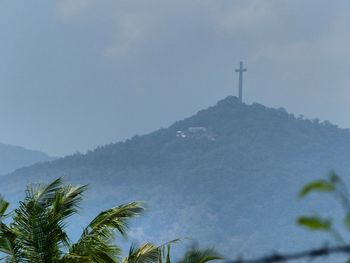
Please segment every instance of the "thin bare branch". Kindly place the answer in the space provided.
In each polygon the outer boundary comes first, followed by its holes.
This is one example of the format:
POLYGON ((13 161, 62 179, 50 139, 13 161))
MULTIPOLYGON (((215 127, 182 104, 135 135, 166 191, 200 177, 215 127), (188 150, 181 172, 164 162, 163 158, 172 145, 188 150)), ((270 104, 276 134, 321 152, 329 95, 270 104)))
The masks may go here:
POLYGON ((326 247, 299 252, 286 254, 276 253, 270 255, 255 259, 248 260, 240 259, 235 260, 231 261, 227 261, 227 263, 273 263, 284 262, 302 259, 310 259, 332 255, 337 254, 349 254, 350 256, 350 245, 343 245, 345 246, 330 247, 332 248, 326 247))

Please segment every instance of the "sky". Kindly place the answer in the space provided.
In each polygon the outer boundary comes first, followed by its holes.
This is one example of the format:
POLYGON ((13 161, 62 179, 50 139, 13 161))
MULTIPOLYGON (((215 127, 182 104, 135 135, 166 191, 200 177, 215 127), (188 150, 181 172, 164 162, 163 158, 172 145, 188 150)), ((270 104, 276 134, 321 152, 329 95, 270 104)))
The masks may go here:
POLYGON ((169 125, 215 103, 229 95, 237 95, 238 77, 234 70, 242 59, 249 70, 244 77, 244 102, 249 103, 258 102, 270 107, 283 107, 294 114, 331 121, 341 127, 350 128, 350 30, 349 1, 297 0, 162 0, 68 0, 46 1, 42 0, 20 1, 2 0, 0 6, 0 141, 42 151, 58 156, 87 151, 101 145, 126 139, 137 134, 144 134, 169 125))

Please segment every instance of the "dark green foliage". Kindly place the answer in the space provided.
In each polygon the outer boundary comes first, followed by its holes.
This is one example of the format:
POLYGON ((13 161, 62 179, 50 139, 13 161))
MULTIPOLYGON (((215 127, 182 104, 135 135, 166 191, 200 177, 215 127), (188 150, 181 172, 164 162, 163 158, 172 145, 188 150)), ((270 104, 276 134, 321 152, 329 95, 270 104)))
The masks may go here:
MULTIPOLYGON (((115 263, 161 263, 165 256, 166 263, 170 263, 170 245, 181 240, 176 239, 159 246, 149 243, 145 243, 139 246, 132 245, 127 256, 121 259, 121 249, 114 242, 116 232, 126 237, 128 228, 128 221, 144 213, 145 207, 142 202, 132 202, 108 209, 98 214, 87 226, 76 243, 71 243, 66 230, 67 219, 78 212, 79 206, 82 200, 82 195, 87 188, 86 184, 82 186, 64 185, 61 177, 48 184, 33 185, 27 186, 25 200, 21 201, 18 208, 11 214, 6 214, 9 203, 0 197, 0 250, 4 255, 5 262, 14 263, 115 263), (6 218, 13 219, 9 224, 5 223, 6 218), (168 254, 164 253, 166 247, 168 254)), ((186 262, 191 263, 203 263, 220 258, 214 250, 196 250, 197 256, 186 262)))
POLYGON ((86 190, 87 186, 80 186, 64 185, 61 178, 60 178, 47 185, 31 185, 27 187, 25 199, 20 204, 13 214, 11 223, 7 225, 4 221, 5 214, 8 204, 4 199, 0 199, 0 250, 6 254, 5 262, 53 263, 75 262, 108 263, 116 262, 120 253, 119 247, 113 244, 112 241, 115 235, 115 230, 124 235, 129 220, 142 213, 144 209, 141 203, 135 202, 119 206, 100 213, 88 226, 77 243, 71 244, 65 229, 67 219, 78 212, 79 206, 82 200, 82 194, 86 190))

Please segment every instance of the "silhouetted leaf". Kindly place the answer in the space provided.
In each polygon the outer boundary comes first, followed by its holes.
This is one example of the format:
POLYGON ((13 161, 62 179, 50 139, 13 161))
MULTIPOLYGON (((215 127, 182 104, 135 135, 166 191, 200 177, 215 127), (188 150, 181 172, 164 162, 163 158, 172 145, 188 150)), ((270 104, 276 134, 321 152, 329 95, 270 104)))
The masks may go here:
POLYGON ((304 186, 302 190, 300 191, 299 196, 301 198, 305 197, 308 193, 316 191, 317 192, 331 192, 335 190, 335 188, 333 184, 324 180, 316 180, 318 181, 314 181, 304 186))
POLYGON ((323 219, 316 217, 309 217, 303 216, 298 218, 297 223, 302 226, 308 229, 313 230, 319 230, 326 231, 330 230, 331 226, 331 221, 328 219, 323 219))

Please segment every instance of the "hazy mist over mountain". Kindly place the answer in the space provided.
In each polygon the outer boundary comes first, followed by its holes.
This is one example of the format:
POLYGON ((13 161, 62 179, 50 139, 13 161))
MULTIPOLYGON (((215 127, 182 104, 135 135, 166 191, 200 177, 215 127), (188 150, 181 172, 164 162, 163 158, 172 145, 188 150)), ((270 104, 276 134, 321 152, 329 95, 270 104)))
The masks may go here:
MULTIPOLYGON (((236 97, 228 97, 209 108, 181 121, 176 122, 168 128, 159 130, 143 136, 136 136, 128 140, 100 147, 83 155, 77 154, 53 161, 18 170, 1 178, 0 192, 8 198, 16 199, 21 196, 26 183, 50 180, 63 175, 68 181, 82 184, 89 183, 91 188, 86 198, 84 223, 88 221, 89 215, 119 203, 134 200, 145 200, 151 208, 145 217, 139 220, 131 237, 139 241, 152 240, 160 242, 178 237, 192 237, 202 245, 214 246, 227 256, 233 257, 240 253, 251 256, 269 252, 274 249, 283 251, 323 244, 328 239, 322 235, 316 238, 305 231, 297 228, 294 219, 306 209, 314 207, 296 202, 297 192, 304 183, 327 173, 333 167, 347 179, 350 166, 350 131, 316 119, 310 120, 295 116, 282 109, 272 109, 256 103, 251 105, 241 104, 236 97)), ((328 208, 325 202, 321 204, 321 209, 333 213, 338 210, 328 208)), ((76 221, 72 228, 77 233, 82 222, 76 221)))
MULTIPOLYGON (((62 255, 71 252, 75 261, 77 253, 85 254, 79 260, 86 261, 86 246, 70 246, 58 218, 66 220, 63 210, 74 204, 70 195, 80 201, 80 196, 59 183, 44 199, 45 191, 38 186, 25 192, 26 184, 47 182, 63 176, 68 183, 88 185, 80 217, 69 218, 68 229, 75 240, 92 217, 103 210, 125 202, 143 200, 147 205, 147 213, 131 224, 129 239, 122 243, 131 254, 126 241, 161 243, 180 237, 191 237, 192 241, 185 240, 182 249, 196 241, 202 249, 214 247, 229 260, 241 255, 254 258, 279 251, 289 252, 347 244, 346 252, 350 252, 350 239, 339 238, 339 233, 350 234, 350 180, 350 14, 350 1, 302 0, 132 0, 68 0, 48 1, 33 0, 29 1, 0 1, 0 261, 5 260, 2 253, 18 253, 17 263, 21 257, 31 257, 33 262, 65 262, 62 255), (318 181, 308 190, 312 193, 301 202, 296 195, 305 183, 327 175, 333 168, 345 182, 334 175, 330 182, 318 181), (2 223, 7 220, 7 203, 2 196, 11 203, 9 216, 23 214, 12 219, 20 222, 6 228, 2 223), (321 199, 313 191, 338 195, 338 202, 321 199), (303 214, 311 215, 298 226, 295 219, 303 214), (321 230, 311 234, 299 226, 321 230), (26 201, 19 203, 22 209, 13 210, 25 195, 26 201), (342 225, 335 231, 332 224, 342 225), (55 233, 56 239, 46 232, 55 233), (341 189, 337 193, 336 182, 341 189)), ((113 254, 114 259, 123 263, 208 263, 181 261, 122 261, 113 254)), ((101 234, 100 241, 110 242, 105 231, 93 230, 90 225, 84 233, 91 240, 88 231, 101 234)), ((132 216, 144 209, 136 204, 132 216)), ((93 247, 106 251, 106 246, 89 245, 93 247)))

